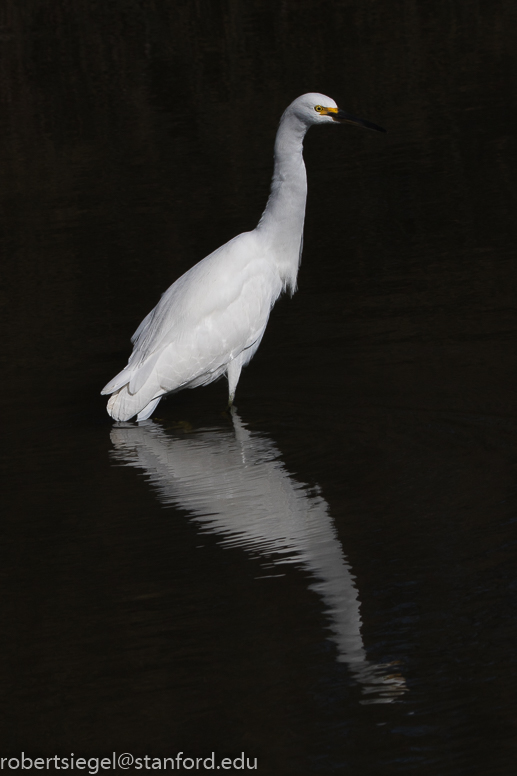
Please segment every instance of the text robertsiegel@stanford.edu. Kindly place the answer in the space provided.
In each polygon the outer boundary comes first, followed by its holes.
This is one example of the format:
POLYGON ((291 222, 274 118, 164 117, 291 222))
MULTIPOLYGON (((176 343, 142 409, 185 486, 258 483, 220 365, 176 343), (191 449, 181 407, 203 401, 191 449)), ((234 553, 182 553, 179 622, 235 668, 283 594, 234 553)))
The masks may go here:
POLYGON ((94 776, 103 770, 127 769, 142 770, 196 770, 200 771, 219 770, 258 770, 257 758, 248 758, 243 751, 239 756, 216 758, 214 751, 208 757, 189 757, 180 752, 173 756, 156 757, 147 755, 143 756, 135 756, 129 753, 118 754, 114 752, 110 757, 87 757, 77 756, 72 753, 68 756, 48 756, 44 757, 28 756, 22 751, 19 756, 7 757, 0 757, 0 769, 7 770, 47 770, 51 768, 58 770, 82 770, 87 772, 90 776, 94 776))

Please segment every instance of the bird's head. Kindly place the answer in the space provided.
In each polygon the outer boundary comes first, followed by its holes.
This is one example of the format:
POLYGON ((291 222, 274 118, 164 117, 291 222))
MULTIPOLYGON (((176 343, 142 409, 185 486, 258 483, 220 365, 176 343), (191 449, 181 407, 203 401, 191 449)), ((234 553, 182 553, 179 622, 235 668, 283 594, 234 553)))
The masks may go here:
POLYGON ((314 124, 329 123, 342 123, 352 124, 367 129, 384 132, 387 131, 379 126, 366 120, 359 118, 340 109, 332 98, 319 93, 308 93, 299 97, 290 105, 288 110, 290 110, 302 121, 309 126, 314 124))

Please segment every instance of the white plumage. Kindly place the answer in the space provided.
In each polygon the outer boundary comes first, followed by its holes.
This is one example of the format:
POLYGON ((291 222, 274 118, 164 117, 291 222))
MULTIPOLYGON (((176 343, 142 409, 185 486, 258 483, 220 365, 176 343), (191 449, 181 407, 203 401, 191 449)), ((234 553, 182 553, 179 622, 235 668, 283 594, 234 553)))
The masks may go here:
POLYGON ((165 394, 210 383, 227 373, 229 385, 229 402, 232 403, 242 367, 250 361, 260 344, 272 307, 283 290, 294 292, 301 254, 307 187, 305 167, 302 154, 304 136, 310 125, 320 123, 350 123, 382 131, 380 127, 340 111, 332 99, 321 94, 311 93, 297 98, 282 115, 275 142, 275 163, 270 195, 259 225, 252 231, 238 235, 191 268, 165 292, 157 305, 142 322, 132 338, 134 348, 126 367, 104 387, 102 394, 111 394, 107 407, 108 412, 116 421, 127 421, 136 415, 139 421, 149 417, 165 394))

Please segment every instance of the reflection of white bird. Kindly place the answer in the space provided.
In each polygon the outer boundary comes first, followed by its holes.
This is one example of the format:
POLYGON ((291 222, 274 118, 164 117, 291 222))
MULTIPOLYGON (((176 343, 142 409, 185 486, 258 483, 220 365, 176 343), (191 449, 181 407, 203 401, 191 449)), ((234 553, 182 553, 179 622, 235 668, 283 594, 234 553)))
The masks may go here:
POLYGON ((165 293, 158 304, 141 323, 133 336, 134 348, 126 368, 105 386, 102 393, 111 395, 106 409, 115 420, 128 420, 137 414, 137 421, 149 418, 164 394, 209 383, 227 373, 229 385, 229 402, 232 403, 242 367, 249 362, 259 346, 273 305, 283 290, 294 292, 301 253, 307 186, 302 150, 305 133, 311 125, 327 123, 352 123, 366 128, 383 131, 380 127, 339 110, 332 98, 312 92, 297 98, 285 111, 280 122, 275 144, 275 163, 270 196, 259 224, 253 231, 240 234, 201 261, 176 281, 165 293))
POLYGON ((234 432, 218 429, 206 430, 181 437, 171 437, 152 421, 136 426, 130 424, 113 428, 111 435, 118 459, 129 465, 144 469, 149 480, 158 491, 161 501, 187 511, 203 532, 217 533, 224 547, 241 547, 266 559, 271 566, 298 565, 310 573, 314 581, 310 586, 324 602, 339 661, 348 664, 351 673, 361 685, 369 703, 386 703, 397 699, 406 690, 403 677, 391 673, 391 666, 371 663, 367 658, 362 637, 359 595, 349 564, 344 556, 325 500, 319 493, 292 479, 271 440, 265 435, 252 434, 246 429, 233 409, 234 432))

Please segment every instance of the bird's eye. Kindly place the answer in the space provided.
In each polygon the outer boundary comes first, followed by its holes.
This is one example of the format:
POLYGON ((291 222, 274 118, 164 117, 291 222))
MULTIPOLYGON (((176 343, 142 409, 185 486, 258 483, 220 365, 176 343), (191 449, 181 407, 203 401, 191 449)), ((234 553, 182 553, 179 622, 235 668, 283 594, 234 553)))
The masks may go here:
POLYGON ((321 112, 323 109, 324 108, 320 105, 316 105, 314 108, 315 111, 317 112, 321 112))

